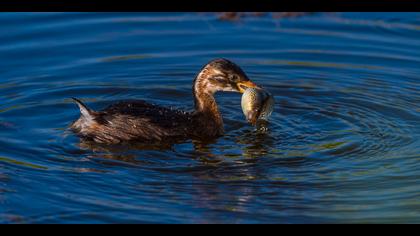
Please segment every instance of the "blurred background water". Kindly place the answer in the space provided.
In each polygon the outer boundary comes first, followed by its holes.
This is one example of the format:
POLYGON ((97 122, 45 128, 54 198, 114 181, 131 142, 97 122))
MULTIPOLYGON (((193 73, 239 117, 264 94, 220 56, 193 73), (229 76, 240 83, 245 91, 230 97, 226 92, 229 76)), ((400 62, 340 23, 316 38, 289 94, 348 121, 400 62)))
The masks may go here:
POLYGON ((0 223, 323 223, 357 222, 366 223, 420 223, 420 13, 318 13, 279 17, 268 14, 257 16, 251 15, 233 20, 222 20, 217 13, 0 13, 0 223), (113 102, 124 99, 142 99, 159 104, 191 110, 193 103, 191 89, 193 77, 207 61, 223 56, 239 64, 251 79, 267 88, 275 97, 276 103, 267 134, 258 133, 246 123, 240 107, 240 94, 228 93, 217 94, 217 100, 225 121, 226 135, 213 143, 184 142, 165 149, 144 150, 137 148, 102 149, 83 146, 67 128, 80 115, 77 106, 68 98, 77 96, 94 109, 102 109, 113 102))

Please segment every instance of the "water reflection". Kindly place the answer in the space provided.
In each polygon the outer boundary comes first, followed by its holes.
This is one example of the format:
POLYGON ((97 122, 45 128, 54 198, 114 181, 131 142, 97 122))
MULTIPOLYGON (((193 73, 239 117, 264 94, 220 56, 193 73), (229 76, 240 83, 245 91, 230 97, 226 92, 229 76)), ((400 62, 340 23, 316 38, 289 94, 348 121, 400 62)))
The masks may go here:
POLYGON ((219 20, 218 15, 203 13, 123 13, 96 14, 92 13, 12 13, 0 16, 0 28, 9 34, 0 35, 1 78, 0 93, 0 222, 76 222, 155 222, 159 223, 260 222, 419 222, 419 182, 420 98, 418 77, 419 47, 419 13, 357 13, 309 14, 273 19, 272 15, 247 15, 236 22, 219 20), (216 98, 225 122, 226 134, 218 139, 207 141, 188 140, 180 143, 149 145, 137 143, 109 146, 79 140, 73 133, 65 133, 68 123, 78 118, 77 108, 68 97, 81 97, 95 109, 100 109, 117 100, 141 99, 182 109, 192 108, 191 81, 200 66, 215 57, 225 57, 239 63, 252 79, 267 88, 275 97, 275 109, 265 130, 248 125, 240 111, 240 95, 225 94, 216 98))

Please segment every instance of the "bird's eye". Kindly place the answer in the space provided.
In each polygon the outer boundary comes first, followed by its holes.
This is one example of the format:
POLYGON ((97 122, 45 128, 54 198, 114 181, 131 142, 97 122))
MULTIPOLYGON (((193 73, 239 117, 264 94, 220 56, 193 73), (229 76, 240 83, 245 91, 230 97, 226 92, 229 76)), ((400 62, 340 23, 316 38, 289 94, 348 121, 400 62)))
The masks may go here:
POLYGON ((235 82, 235 83, 239 81, 239 77, 234 75, 230 75, 229 78, 229 79, 231 82, 235 82))

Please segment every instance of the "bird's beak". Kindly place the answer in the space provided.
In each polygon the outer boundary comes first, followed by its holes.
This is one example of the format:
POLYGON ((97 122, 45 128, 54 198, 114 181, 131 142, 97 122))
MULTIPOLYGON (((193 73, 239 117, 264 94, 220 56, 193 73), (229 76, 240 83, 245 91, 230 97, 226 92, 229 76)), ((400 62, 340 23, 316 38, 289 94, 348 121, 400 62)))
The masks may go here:
POLYGON ((239 82, 237 85, 239 89, 240 94, 241 93, 244 93, 247 88, 259 88, 259 86, 258 86, 254 83, 252 81, 248 80, 248 81, 239 82))

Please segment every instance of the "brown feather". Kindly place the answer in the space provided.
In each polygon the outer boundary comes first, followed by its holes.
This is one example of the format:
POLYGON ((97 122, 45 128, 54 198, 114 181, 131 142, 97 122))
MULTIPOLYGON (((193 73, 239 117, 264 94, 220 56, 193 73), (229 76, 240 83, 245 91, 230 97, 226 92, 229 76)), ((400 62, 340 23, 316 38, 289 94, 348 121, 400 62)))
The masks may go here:
POLYGON ((233 63, 225 59, 216 59, 207 64, 199 73, 194 81, 193 90, 195 105, 195 112, 186 112, 151 104, 141 100, 135 100, 123 101, 113 104, 101 111, 96 112, 90 109, 79 100, 75 99, 81 110, 82 114, 79 119, 72 123, 71 129, 82 138, 99 143, 113 144, 130 141, 138 141, 144 143, 177 142, 181 140, 194 139, 211 139, 223 135, 224 131, 223 126, 223 120, 214 98, 214 93, 218 91, 238 91, 234 87, 236 80, 249 80, 241 69, 233 63))

